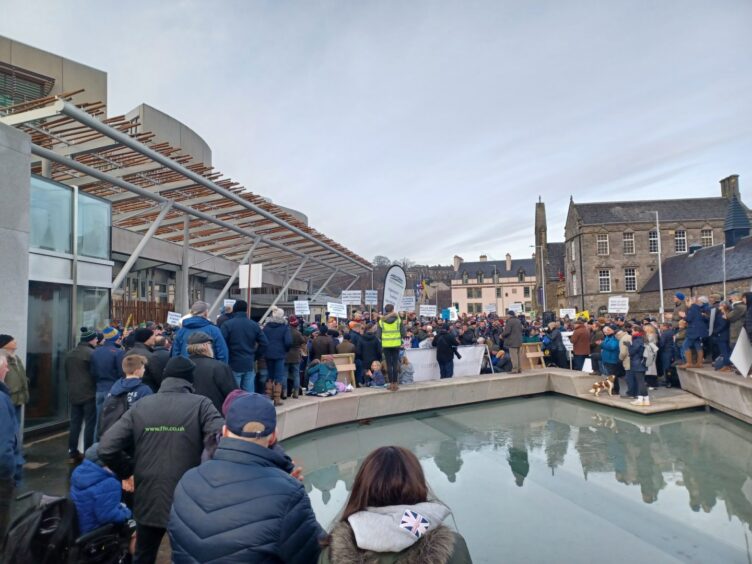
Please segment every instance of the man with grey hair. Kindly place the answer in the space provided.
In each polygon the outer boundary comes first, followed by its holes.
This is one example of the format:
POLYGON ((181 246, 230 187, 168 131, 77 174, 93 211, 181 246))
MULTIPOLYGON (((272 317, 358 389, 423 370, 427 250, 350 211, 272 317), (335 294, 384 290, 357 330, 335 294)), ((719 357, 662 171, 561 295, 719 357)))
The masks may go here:
POLYGON ((14 498, 14 492, 16 485, 20 480, 24 461, 20 448, 18 436, 18 421, 16 417, 16 411, 12 401, 9 388, 5 385, 5 378, 9 370, 8 355, 7 351, 0 350, 0 549, 2 549, 9 522, 11 503, 14 498))
POLYGON ((204 396, 211 400, 218 412, 222 413, 222 406, 227 396, 238 387, 229 365, 214 359, 211 337, 206 333, 199 331, 189 335, 187 350, 189 358, 196 366, 194 377, 194 393, 204 396))
POLYGON ((197 301, 191 307, 190 312, 190 316, 183 321, 182 327, 177 333, 175 337, 171 352, 171 357, 182 356, 186 358, 189 356, 187 349, 189 336, 196 332, 205 332, 212 340, 214 358, 224 363, 228 363, 229 357, 227 346, 224 338, 219 328, 208 319, 209 309, 209 305, 203 301, 197 301))

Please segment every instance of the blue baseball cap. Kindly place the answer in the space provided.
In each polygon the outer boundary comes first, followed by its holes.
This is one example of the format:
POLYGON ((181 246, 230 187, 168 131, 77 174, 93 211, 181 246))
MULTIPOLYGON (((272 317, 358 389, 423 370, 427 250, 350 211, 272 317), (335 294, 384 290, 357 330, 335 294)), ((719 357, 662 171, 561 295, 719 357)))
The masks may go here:
POLYGON ((251 438, 260 438, 268 436, 275 431, 277 421, 275 408, 271 400, 265 396, 255 393, 236 398, 230 406, 226 418, 226 425, 228 430, 237 436, 251 438), (249 431, 244 428, 250 423, 259 423, 264 427, 263 431, 249 431))

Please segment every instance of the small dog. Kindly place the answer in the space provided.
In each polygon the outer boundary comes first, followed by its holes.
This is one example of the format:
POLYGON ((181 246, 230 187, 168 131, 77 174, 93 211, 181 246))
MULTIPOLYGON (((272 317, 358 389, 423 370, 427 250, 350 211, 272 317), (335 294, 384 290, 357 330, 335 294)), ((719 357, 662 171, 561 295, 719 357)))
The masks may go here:
POLYGON ((608 395, 611 396, 614 394, 612 393, 615 377, 614 375, 611 375, 606 378, 594 383, 592 387, 589 391, 598 397, 601 392, 605 390, 608 391, 608 395))

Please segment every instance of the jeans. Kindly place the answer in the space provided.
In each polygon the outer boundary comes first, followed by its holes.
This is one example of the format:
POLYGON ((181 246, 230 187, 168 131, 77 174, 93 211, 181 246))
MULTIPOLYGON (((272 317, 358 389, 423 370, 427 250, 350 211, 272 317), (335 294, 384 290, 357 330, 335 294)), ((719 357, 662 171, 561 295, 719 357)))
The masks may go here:
POLYGON ((453 359, 449 359, 451 360, 445 362, 439 361, 440 375, 441 379, 453 377, 453 359))
POLYGON ((697 351, 703 351, 702 339, 698 338, 692 339, 686 338, 681 348, 681 356, 686 359, 686 353, 691 347, 697 351))
MULTIPOLYGON (((626 393, 627 396, 638 396, 637 389, 637 383, 636 379, 635 374, 632 370, 627 370, 626 373, 627 390, 626 393)), ((642 374, 644 379, 644 371, 642 374)))
POLYGON ((639 371, 632 372, 635 383, 635 391, 637 396, 648 396, 648 390, 645 377, 645 372, 639 371))
POLYGON ((361 386, 364 384, 363 375, 363 364, 361 359, 355 359, 355 373, 356 383, 361 386))
POLYGON ((383 352, 387 365, 387 379, 389 383, 398 383, 399 377, 399 358, 400 348, 396 347, 390 347, 388 348, 383 348, 383 352))
POLYGON ((270 359, 266 359, 268 374, 269 376, 275 384, 284 384, 286 379, 286 372, 284 358, 280 359, 270 359))
POLYGON ((100 437, 98 428, 98 424, 103 404, 110 391, 104 392, 97 391, 96 394, 95 406, 96 414, 95 413, 97 429, 96 434, 96 440, 98 441, 100 437))
POLYGON ((292 381, 292 390, 296 393, 300 388, 300 362, 294 362, 292 363, 284 363, 287 370, 287 379, 292 381))
POLYGON ((572 370, 581 371, 584 365, 584 362, 588 355, 573 355, 572 366, 572 370))
POLYGON ((263 368, 258 370, 257 376, 255 380, 255 392, 261 394, 265 394, 265 384, 269 377, 269 373, 267 368, 263 368))
POLYGON ((238 387, 245 391, 252 393, 255 391, 255 372, 252 370, 244 372, 232 372, 238 387))
POLYGON ((719 352, 719 356, 723 357, 723 361, 722 366, 730 366, 731 364, 730 358, 731 354, 730 346, 729 341, 718 338, 717 340, 717 344, 719 352))
POLYGON ((136 550, 133 559, 133 564, 153 564, 156 560, 161 542, 167 529, 138 524, 136 525, 136 550))
POLYGON ((89 401, 81 404, 72 404, 70 407, 70 429, 68 447, 69 454, 79 453, 78 446, 82 423, 84 426, 84 453, 94 442, 95 429, 97 424, 96 417, 97 413, 95 399, 89 401))
POLYGON ((600 364, 601 366, 601 358, 600 354, 596 353, 591 353, 590 357, 591 359, 591 371, 597 374, 601 374, 600 364))

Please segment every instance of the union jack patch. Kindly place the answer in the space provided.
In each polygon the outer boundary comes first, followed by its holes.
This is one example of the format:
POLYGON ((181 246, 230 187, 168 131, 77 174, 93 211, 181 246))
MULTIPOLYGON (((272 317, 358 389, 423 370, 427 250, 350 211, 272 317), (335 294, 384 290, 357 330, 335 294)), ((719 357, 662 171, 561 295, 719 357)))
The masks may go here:
POLYGON ((430 524, 429 520, 419 513, 409 510, 405 510, 400 525, 400 527, 406 530, 419 539, 425 534, 430 524))

